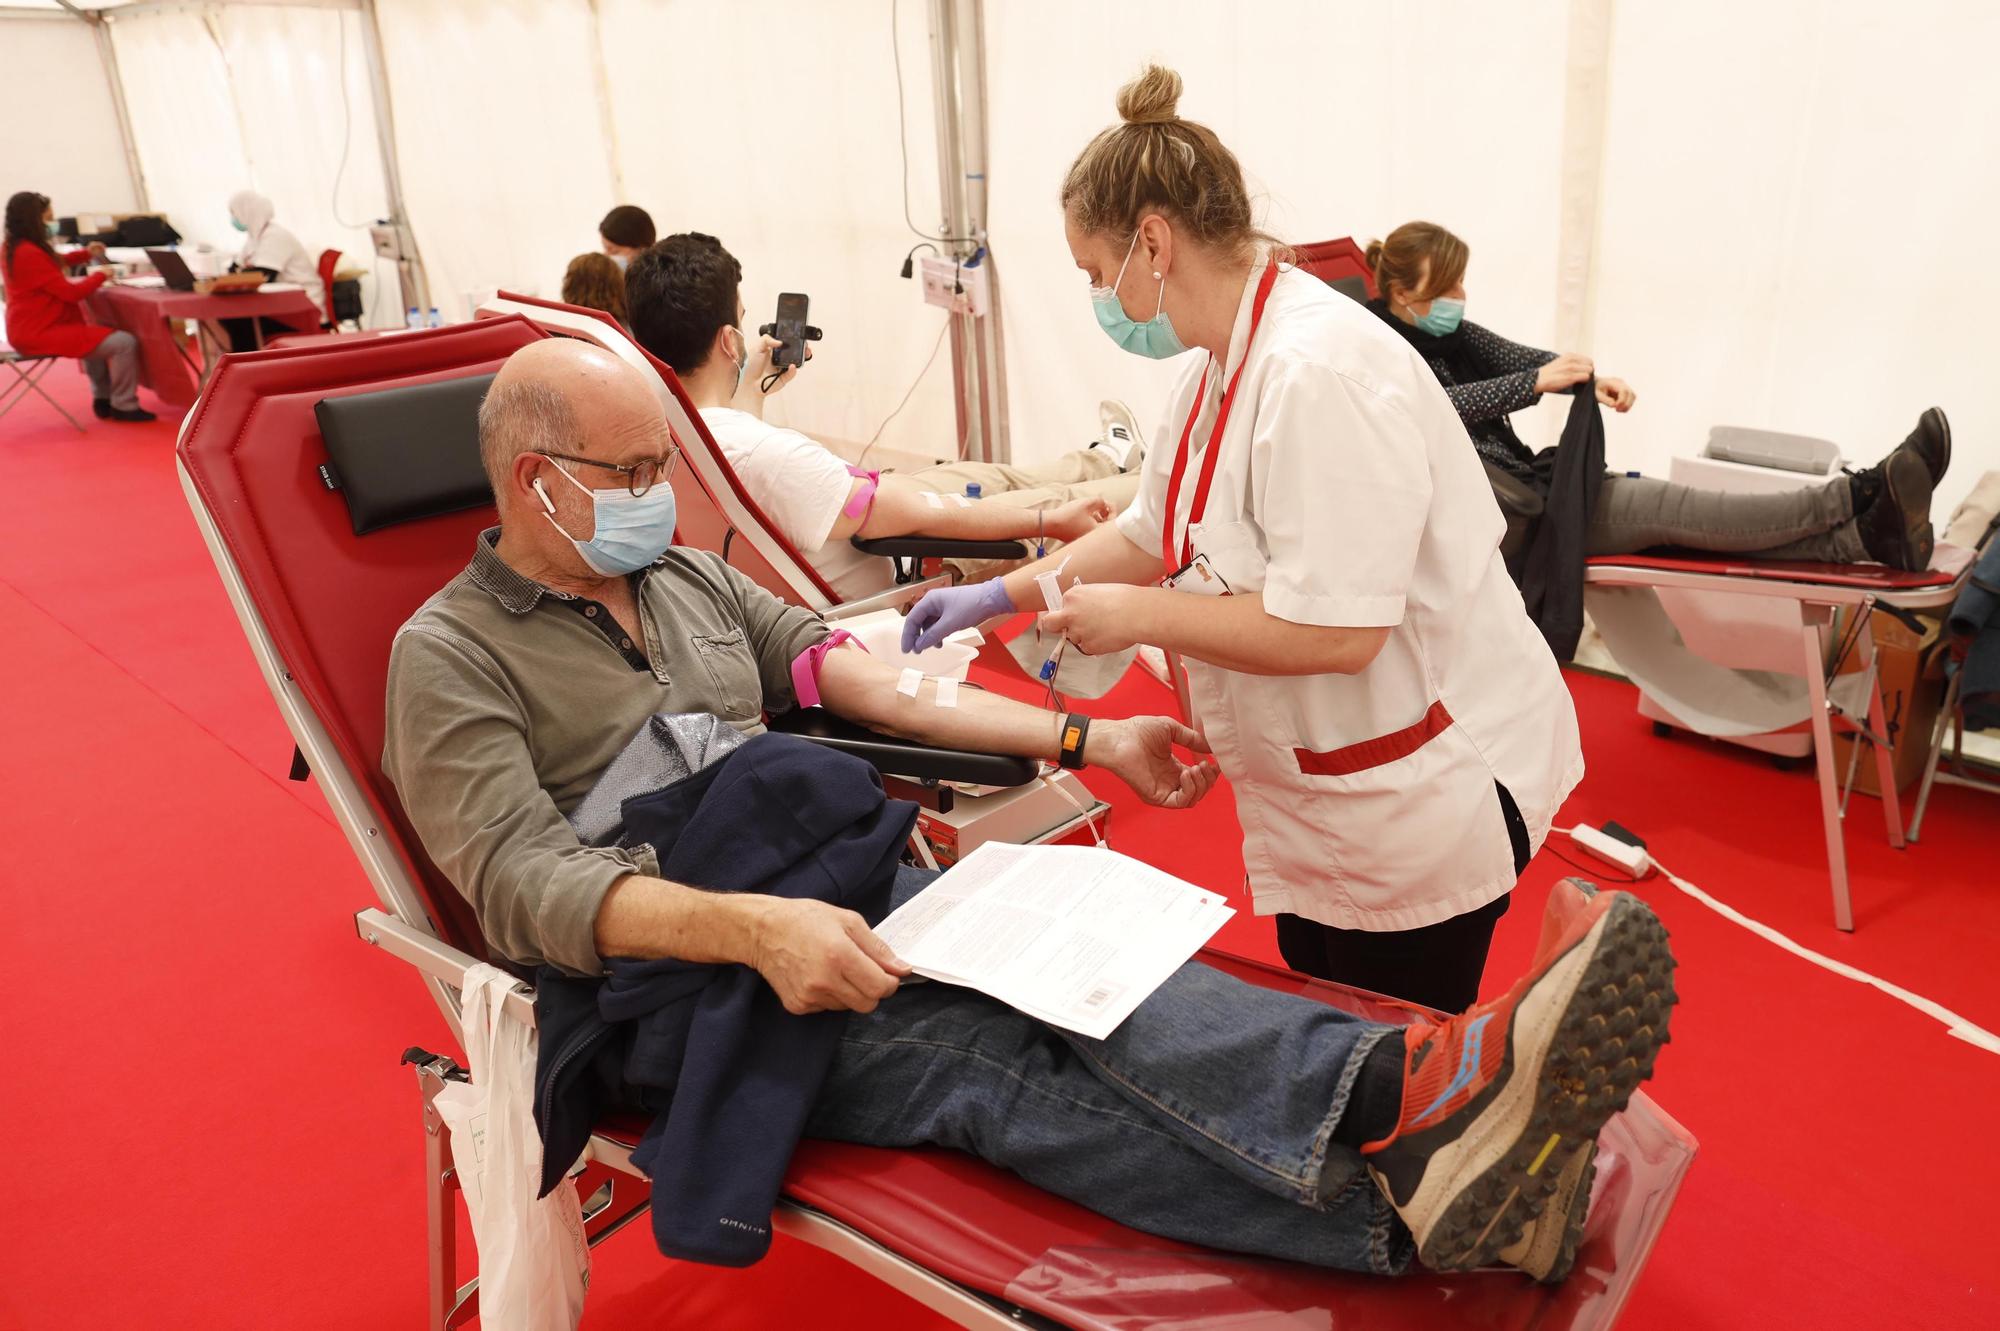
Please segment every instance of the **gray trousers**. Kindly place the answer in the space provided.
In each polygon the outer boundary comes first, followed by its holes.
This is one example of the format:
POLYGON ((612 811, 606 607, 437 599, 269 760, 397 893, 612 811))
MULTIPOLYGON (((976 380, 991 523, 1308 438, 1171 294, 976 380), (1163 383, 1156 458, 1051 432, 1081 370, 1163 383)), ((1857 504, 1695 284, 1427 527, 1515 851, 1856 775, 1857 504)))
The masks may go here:
POLYGON ((1854 521, 1851 489, 1844 477, 1823 485, 1775 494, 1728 492, 1613 474, 1605 476, 1586 538, 1589 555, 1620 555, 1665 545, 1722 553, 1755 554, 1766 558, 1847 563, 1868 560, 1854 521))
POLYGON ((136 410, 140 407, 137 391, 139 381, 138 346, 133 334, 123 330, 114 330, 90 353, 82 358, 82 365, 91 382, 93 397, 100 401, 107 400, 116 410, 136 410))

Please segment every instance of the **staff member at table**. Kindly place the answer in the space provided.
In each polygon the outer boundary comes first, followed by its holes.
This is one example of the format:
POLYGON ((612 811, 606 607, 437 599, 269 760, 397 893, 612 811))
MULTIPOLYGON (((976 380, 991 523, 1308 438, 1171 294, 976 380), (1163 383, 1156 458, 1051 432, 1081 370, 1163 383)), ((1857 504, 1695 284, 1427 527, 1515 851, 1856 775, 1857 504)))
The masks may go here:
MULTIPOLYGON (((247 189, 231 196, 228 203, 232 224, 247 239, 231 271, 260 270, 269 281, 291 283, 313 292, 319 280, 316 266, 305 246, 291 231, 273 221, 275 207, 268 198, 247 189)), ((256 350, 261 346, 255 318, 227 318, 220 321, 231 339, 231 349, 239 352, 256 350)), ((266 321, 262 335, 267 338, 291 330, 266 321)))
MULTIPOLYGON (((1126 352, 1158 359, 1187 355, 1134 505, 1116 521, 1002 580, 930 593, 907 619, 906 649, 1015 608, 1041 608, 1035 577, 1066 558, 1063 608, 1042 623, 1092 654, 1151 642, 1186 657, 1198 722, 1237 798, 1256 913, 1277 915, 1280 950, 1294 969, 1457 1012, 1474 1002, 1494 926, 1520 872, 1583 771, 1577 721, 1557 665, 1528 616, 1498 552, 1504 523, 1456 411, 1424 360, 1363 307, 1281 260, 1282 251, 1254 227, 1240 164, 1209 128, 1177 117, 1180 76, 1154 66, 1118 94, 1122 123, 1097 135, 1074 162, 1061 190, 1069 249, 1085 274, 1098 324, 1126 352)), ((1089 761, 1087 723, 1064 727, 1073 759, 1089 761)))
POLYGON ((64 272, 104 253, 101 245, 59 255, 50 243, 56 229, 50 198, 27 190, 9 197, 4 214, 4 271, 6 342, 23 355, 79 358, 92 385, 94 413, 100 418, 126 422, 151 422, 156 416, 140 407, 137 392, 139 375, 137 341, 129 332, 93 325, 85 321, 82 302, 108 279, 102 271, 74 280, 64 272))

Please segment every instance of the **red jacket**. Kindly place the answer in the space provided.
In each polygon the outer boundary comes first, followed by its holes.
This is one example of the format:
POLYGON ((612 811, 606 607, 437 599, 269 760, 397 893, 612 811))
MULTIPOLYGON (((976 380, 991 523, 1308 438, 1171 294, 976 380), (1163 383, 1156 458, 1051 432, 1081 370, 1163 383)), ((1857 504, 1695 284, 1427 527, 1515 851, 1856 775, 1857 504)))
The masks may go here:
MULTIPOLYGON (((107 327, 91 325, 85 321, 82 302, 107 280, 103 271, 76 281, 67 277, 55 259, 37 245, 17 244, 5 270, 5 340, 22 354, 82 357, 95 350, 112 330, 107 327)), ((86 255, 77 251, 64 260, 81 262, 86 255)))

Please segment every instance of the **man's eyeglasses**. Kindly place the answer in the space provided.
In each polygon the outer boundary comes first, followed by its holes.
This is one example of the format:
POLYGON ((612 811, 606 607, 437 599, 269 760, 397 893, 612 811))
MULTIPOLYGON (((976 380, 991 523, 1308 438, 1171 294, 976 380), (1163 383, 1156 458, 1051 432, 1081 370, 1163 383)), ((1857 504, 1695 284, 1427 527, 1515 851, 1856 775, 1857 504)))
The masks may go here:
POLYGON ((540 456, 557 459, 620 473, 625 479, 627 489, 635 497, 643 496, 656 485, 671 478, 681 453, 678 447, 670 447, 664 459, 648 459, 632 464, 614 464, 562 453, 544 452, 540 456))

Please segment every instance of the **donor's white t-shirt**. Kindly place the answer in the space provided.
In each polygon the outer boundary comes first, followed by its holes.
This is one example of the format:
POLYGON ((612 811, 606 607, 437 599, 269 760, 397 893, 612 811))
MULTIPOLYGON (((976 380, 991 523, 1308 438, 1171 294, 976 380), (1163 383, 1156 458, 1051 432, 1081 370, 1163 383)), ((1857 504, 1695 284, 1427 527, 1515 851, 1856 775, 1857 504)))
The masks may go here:
POLYGON ((888 559, 859 552, 845 539, 829 539, 855 481, 841 458, 802 433, 771 424, 735 408, 707 407, 700 412, 714 440, 747 489, 786 540, 804 556, 844 601, 879 593, 891 584, 893 574, 888 559))

